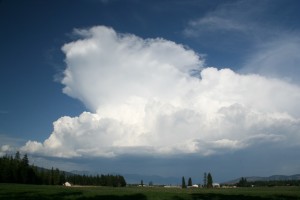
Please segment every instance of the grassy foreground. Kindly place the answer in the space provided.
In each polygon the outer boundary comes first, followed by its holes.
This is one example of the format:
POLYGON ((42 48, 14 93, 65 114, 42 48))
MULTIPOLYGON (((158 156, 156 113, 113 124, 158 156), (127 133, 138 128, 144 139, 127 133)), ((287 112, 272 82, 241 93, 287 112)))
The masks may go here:
POLYGON ((189 189, 167 188, 142 188, 130 187, 122 188, 100 187, 72 187, 54 186, 32 185, 8 184, 0 184, 0 199, 9 199, 24 200, 28 199, 35 200, 48 200, 52 199, 59 200, 94 200, 98 199, 113 200, 181 200, 244 200, 242 199, 251 200, 265 200, 269 199, 276 200, 300 200, 300 187, 283 187, 261 188, 249 188, 215 189, 189 189))

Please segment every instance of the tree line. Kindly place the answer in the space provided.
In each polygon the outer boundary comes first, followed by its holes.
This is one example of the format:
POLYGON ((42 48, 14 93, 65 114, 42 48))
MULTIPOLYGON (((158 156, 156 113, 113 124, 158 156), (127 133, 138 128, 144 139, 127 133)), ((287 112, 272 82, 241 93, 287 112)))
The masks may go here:
POLYGON ((242 177, 236 185, 236 186, 241 187, 251 187, 253 186, 258 187, 262 187, 283 186, 300 186, 300 180, 277 180, 259 181, 247 181, 247 179, 243 177, 242 177))
POLYGON ((109 175, 105 175, 101 174, 103 175, 90 176, 82 175, 75 175, 69 176, 67 177, 67 181, 75 185, 83 185, 102 186, 123 187, 127 186, 126 185, 126 182, 123 176, 119 175, 113 175, 107 174, 109 175))
POLYGON ((73 174, 62 171, 57 168, 47 169, 41 168, 33 165, 29 165, 29 159, 26 153, 22 158, 19 152, 17 152, 14 157, 6 155, 0 158, 0 183, 13 183, 32 184, 55 185, 62 185, 67 181, 75 185, 86 185, 103 186, 122 187, 126 186, 126 182, 123 176, 119 175, 104 175, 90 176, 73 174))
MULTIPOLYGON (((203 183, 202 187, 207 188, 213 188, 213 181, 211 173, 206 173, 205 171, 203 179, 203 183)), ((182 182, 181 187, 184 188, 190 187, 193 186, 192 180, 191 177, 189 177, 187 186, 186 183, 185 178, 183 175, 182 180, 182 182)))

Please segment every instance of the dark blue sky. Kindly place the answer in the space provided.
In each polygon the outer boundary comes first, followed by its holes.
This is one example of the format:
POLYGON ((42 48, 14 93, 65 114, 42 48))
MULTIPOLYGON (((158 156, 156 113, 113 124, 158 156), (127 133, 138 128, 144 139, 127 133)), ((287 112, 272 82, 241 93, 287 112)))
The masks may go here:
POLYGON ((26 139, 33 137, 39 140, 45 139, 45 135, 52 130, 52 122, 59 117, 65 115, 75 115, 85 110, 81 103, 73 100, 61 93, 62 86, 53 80, 65 67, 63 54, 60 49, 63 44, 72 39, 70 34, 74 28, 82 28, 97 25, 104 25, 112 27, 121 32, 135 34, 145 38, 152 38, 161 37, 183 43, 187 41, 181 32, 190 18, 201 15, 217 6, 217 1, 212 3, 208 1, 199 2, 189 1, 185 2, 179 1, 170 2, 166 1, 113 1, 103 2, 94 0, 84 1, 79 0, 73 1, 68 0, 58 1, 4 1, 0 3, 1 16, 1 85, 2 96, 1 101, 1 133, 26 139))
MULTIPOLYGON (((79 101, 82 96, 76 96, 72 98, 61 91, 65 85, 61 84, 63 72, 66 68, 66 55, 61 49, 63 45, 83 37, 73 34, 74 28, 87 29, 96 26, 110 27, 118 33, 135 35, 143 39, 152 38, 160 38, 180 44, 193 51, 204 61, 203 68, 214 67, 218 69, 229 68, 235 73, 244 75, 253 74, 266 78, 282 80, 298 91, 299 86, 300 60, 299 56, 300 50, 300 27, 299 16, 300 2, 296 0, 250 0, 246 1, 240 0, 225 1, 217 0, 147 0, 143 1, 135 0, 57 0, 51 1, 29 0, 25 1, 17 0, 0 0, 0 7, 0 114, 0 146, 8 144, 16 148, 23 146, 28 140, 37 141, 43 143, 49 137, 53 130, 53 122, 64 116, 76 117, 85 111, 97 112, 88 107, 85 100, 79 101)), ((292 117, 296 124, 282 128, 276 127, 284 132, 292 126, 299 127, 299 115, 293 107, 286 106, 286 101, 281 99, 273 107, 266 111, 270 113, 284 113, 292 117)), ((275 173, 294 173, 299 170, 294 163, 284 169, 271 169, 275 173)), ((275 128, 271 125, 257 130, 273 135, 275 128)), ((299 131, 291 130, 292 136, 282 136, 290 139, 299 135, 299 131)), ((257 103, 248 109, 257 108, 260 112, 265 112, 257 103)), ((266 96, 253 101, 267 102, 266 96)), ((297 93, 292 95, 291 102, 298 99, 297 93)), ((242 173, 251 174, 248 170, 232 175, 237 176, 242 173)), ((248 108, 247 103, 242 103, 238 100, 235 101, 248 108)), ((225 162, 239 162, 236 158, 225 162)), ((115 165, 118 160, 109 162, 115 165)), ((210 161, 211 165, 215 165, 215 161, 210 161)), ((299 148, 297 143, 292 148, 299 148)), ((250 153, 252 161, 254 153, 250 153)), ((153 174, 161 174, 153 170, 153 174)), ((109 171, 109 165, 104 170, 109 171)), ((227 138, 223 136, 220 141, 227 138)), ((126 169, 121 172, 126 174, 126 169)))

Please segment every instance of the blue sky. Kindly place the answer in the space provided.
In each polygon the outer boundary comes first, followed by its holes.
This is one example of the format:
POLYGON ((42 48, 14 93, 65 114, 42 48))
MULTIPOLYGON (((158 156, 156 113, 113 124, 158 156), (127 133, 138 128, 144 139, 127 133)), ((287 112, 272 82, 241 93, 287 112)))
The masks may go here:
POLYGON ((290 174, 299 173, 300 110, 298 104, 300 97, 299 75, 300 71, 299 2, 295 0, 269 0, 258 1, 252 0, 214 1, 198 0, 175 1, 97 0, 29 1, 1 0, 0 5, 0 49, 1 61, 0 86, 1 90, 0 107, 0 145, 2 154, 18 149, 31 155, 35 163, 45 166, 53 165, 66 170, 84 170, 169 176, 190 176, 201 179, 203 171, 211 171, 218 182, 241 176, 254 175, 290 174))

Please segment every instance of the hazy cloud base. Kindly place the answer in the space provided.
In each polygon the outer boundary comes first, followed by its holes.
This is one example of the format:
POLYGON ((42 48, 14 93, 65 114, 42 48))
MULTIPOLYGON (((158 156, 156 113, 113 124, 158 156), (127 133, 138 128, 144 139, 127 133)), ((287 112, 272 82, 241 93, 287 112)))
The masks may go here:
POLYGON ((143 39, 131 34, 124 34, 116 33, 112 28, 99 26, 88 29, 76 29, 73 33, 81 38, 65 45, 61 48, 65 54, 66 68, 61 82, 64 86, 64 93, 83 102, 89 110, 76 117, 64 116, 54 122, 54 129, 49 138, 42 143, 35 141, 29 141, 21 149, 27 152, 56 157, 112 157, 120 155, 158 155, 167 156, 181 154, 191 154, 205 156, 236 151, 251 148, 258 145, 277 145, 281 147, 295 146, 299 145, 300 115, 299 117, 300 87, 284 80, 269 78, 259 75, 241 75, 229 69, 218 69, 204 66, 204 60, 195 52, 182 45, 161 38, 151 39, 143 39), (200 79, 190 74, 199 70, 200 79))

